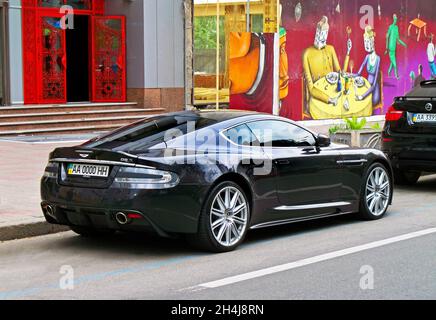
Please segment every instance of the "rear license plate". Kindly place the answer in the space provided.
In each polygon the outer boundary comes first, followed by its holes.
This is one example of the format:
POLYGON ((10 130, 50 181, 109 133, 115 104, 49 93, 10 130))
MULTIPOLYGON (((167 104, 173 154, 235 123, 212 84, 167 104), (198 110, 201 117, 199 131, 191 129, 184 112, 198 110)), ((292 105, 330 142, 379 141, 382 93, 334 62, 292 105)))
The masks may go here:
POLYGON ((68 164, 67 169, 67 171, 68 175, 72 176, 93 177, 98 177, 107 178, 109 175, 109 171, 110 167, 108 166, 95 165, 85 164, 68 164))
POLYGON ((413 114, 413 115, 412 119, 414 123, 436 123, 436 114, 413 114))

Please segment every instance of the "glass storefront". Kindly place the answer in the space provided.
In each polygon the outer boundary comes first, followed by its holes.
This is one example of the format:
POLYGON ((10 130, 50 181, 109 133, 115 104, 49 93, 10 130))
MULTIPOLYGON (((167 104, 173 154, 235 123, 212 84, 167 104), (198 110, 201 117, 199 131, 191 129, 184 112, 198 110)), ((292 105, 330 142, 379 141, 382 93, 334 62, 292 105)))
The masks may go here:
POLYGON ((218 105, 224 106, 229 104, 231 77, 230 78, 229 62, 232 54, 230 49, 233 42, 232 33, 248 33, 277 32, 277 0, 194 0, 194 105, 199 106, 218 105))

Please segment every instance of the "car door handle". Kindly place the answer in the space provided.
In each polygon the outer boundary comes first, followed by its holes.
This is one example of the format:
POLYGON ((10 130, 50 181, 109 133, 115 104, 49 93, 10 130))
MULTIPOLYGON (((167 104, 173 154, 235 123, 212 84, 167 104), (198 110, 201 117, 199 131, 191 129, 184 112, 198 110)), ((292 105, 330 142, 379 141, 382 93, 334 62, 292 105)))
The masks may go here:
POLYGON ((369 161, 365 159, 357 159, 355 160, 341 160, 337 161, 337 164, 344 165, 357 165, 355 166, 361 165, 369 161))

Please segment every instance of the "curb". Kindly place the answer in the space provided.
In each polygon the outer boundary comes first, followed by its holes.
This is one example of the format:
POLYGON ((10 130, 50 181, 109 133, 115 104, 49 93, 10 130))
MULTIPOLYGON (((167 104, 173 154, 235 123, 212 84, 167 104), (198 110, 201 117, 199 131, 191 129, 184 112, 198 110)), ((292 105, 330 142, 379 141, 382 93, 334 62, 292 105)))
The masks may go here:
POLYGON ((39 222, 33 223, 8 226, 4 227, 0 227, 0 242, 15 240, 46 235, 68 231, 70 230, 68 227, 59 225, 53 225, 46 222, 39 222))

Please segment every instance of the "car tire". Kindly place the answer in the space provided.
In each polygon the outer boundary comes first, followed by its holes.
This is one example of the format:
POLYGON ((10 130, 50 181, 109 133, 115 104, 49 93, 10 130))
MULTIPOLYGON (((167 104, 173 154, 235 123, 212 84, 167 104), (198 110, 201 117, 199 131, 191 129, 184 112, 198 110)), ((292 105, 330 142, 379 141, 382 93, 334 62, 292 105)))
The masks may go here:
POLYGON ((86 237, 96 237, 113 235, 116 232, 112 230, 99 230, 94 228, 79 226, 70 226, 70 229, 75 233, 81 236, 86 237))
POLYGON ((393 194, 393 184, 392 177, 388 169, 382 163, 376 163, 371 165, 367 171, 364 178, 361 190, 359 213, 360 218, 367 220, 377 220, 383 218, 391 202, 393 194))
POLYGON ((412 185, 416 184, 421 176, 422 173, 417 171, 406 171, 394 170, 394 180, 395 184, 400 185, 412 185))
POLYGON ((188 237, 188 241, 193 245, 200 249, 216 253, 220 253, 233 251, 243 242, 248 229, 251 213, 248 198, 244 191, 238 184, 229 181, 218 184, 210 193, 206 200, 201 213, 199 221, 199 229, 197 234, 188 237))

